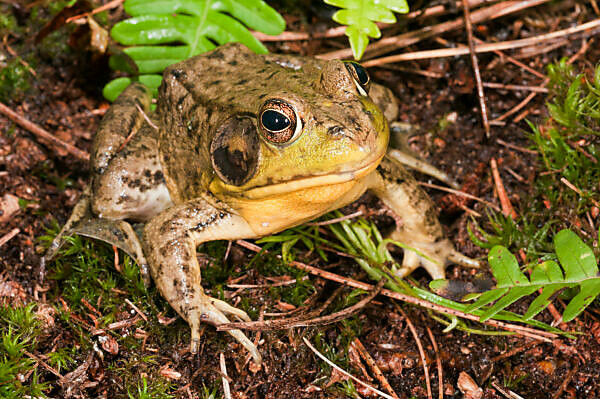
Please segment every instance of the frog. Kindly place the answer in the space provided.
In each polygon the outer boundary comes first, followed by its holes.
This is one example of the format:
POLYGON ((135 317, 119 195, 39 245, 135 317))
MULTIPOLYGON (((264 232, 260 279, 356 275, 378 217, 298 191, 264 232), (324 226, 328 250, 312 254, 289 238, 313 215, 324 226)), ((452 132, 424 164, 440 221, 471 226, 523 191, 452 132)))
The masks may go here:
MULTIPOLYGON (((368 190, 377 196, 393 215, 397 225, 389 237, 406 245, 398 276, 403 277, 422 265, 433 278, 443 278, 448 262, 477 267, 478 262, 461 254, 444 235, 433 203, 402 163, 387 150, 390 137, 389 121, 397 119, 398 102, 389 88, 372 82, 367 71, 355 61, 326 60, 292 55, 256 54, 240 43, 231 43, 167 67, 164 72, 155 111, 151 111, 152 97, 150 90, 140 84, 131 84, 115 101, 101 121, 91 149, 91 182, 44 258, 45 262, 55 256, 66 235, 75 233, 108 242, 129 253, 139 266, 145 282, 149 284, 151 277, 161 294, 191 328, 191 352, 196 353, 200 346, 201 324, 208 323, 216 326, 233 320, 250 321, 248 314, 224 301, 208 296, 201 285, 201 270, 196 254, 199 244, 216 240, 256 239, 302 224, 354 202, 368 190)), ((262 354, 240 329, 227 331, 260 363, 262 354)))

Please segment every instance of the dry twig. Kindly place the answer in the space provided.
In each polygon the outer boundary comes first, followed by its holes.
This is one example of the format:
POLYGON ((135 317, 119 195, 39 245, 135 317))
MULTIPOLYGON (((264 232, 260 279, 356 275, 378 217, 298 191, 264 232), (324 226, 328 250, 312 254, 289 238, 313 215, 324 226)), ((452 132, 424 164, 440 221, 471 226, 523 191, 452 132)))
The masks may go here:
POLYGON ((63 148, 69 153, 73 155, 77 158, 84 161, 88 161, 90 157, 88 153, 79 149, 72 145, 61 140, 36 124, 35 124, 12 110, 1 102, 0 104, 0 113, 38 137, 51 143, 55 146, 63 148))
POLYGON ((311 319, 305 318, 301 319, 297 317, 286 319, 280 319, 263 321, 249 322, 237 322, 221 324, 217 326, 217 331, 223 331, 235 329, 255 330, 262 331, 281 329, 287 329, 297 327, 303 327, 315 325, 324 325, 331 324, 349 317, 357 312, 364 307, 378 295, 387 279, 382 278, 368 296, 367 296, 357 303, 342 310, 328 315, 311 319))
MULTIPOLYGON (((382 289, 380 293, 385 296, 409 303, 439 312, 478 322, 480 321, 478 316, 470 314, 447 307, 435 304, 431 302, 400 293, 385 289, 382 289)), ((504 322, 497 320, 490 319, 482 323, 498 328, 513 332, 519 335, 546 342, 552 342, 552 339, 558 338, 557 334, 537 329, 504 322)), ((290 265, 314 275, 352 287, 370 291, 373 289, 373 285, 342 276, 296 261, 291 261, 290 265)), ((266 252, 261 247, 244 240, 236 240, 236 244, 241 246, 254 252, 266 252)))
MULTIPOLYGON (((398 36, 386 38, 380 40, 367 46, 365 54, 370 56, 374 56, 414 44, 428 38, 453 30, 459 29, 464 26, 464 18, 459 18, 452 21, 441 23, 437 25, 425 27, 416 31, 406 33, 398 36)), ((475 24, 485 21, 494 19, 517 12, 549 2, 551 0, 527 0, 525 1, 504 1, 476 11, 471 14, 471 22, 475 24)), ((345 49, 317 55, 317 58, 328 59, 340 59, 352 57, 352 51, 349 47, 345 49)))
POLYGON ((405 320, 416 342, 421 359, 424 371, 425 378, 427 390, 427 395, 428 399, 432 399, 432 395, 430 379, 427 361, 425 354, 424 349, 415 327, 411 320, 401 307, 396 303, 394 303, 396 309, 401 313, 405 320))
MULTIPOLYGON (((232 397, 228 378, 222 378, 222 380, 224 395, 225 399, 231 399, 232 397)), ((221 374, 225 376, 226 377, 228 377, 227 371, 224 354, 221 352, 219 355, 219 361, 221 374)))
POLYGON ((20 230, 19 228, 15 228, 13 229, 0 238, 0 247, 1 247, 18 234, 19 234, 20 230))
POLYGON ((339 372, 355 381, 366 388, 371 390, 381 396, 387 399, 394 399, 393 397, 377 389, 366 383, 349 373, 344 370, 328 359, 317 350, 306 338, 307 337, 302 337, 303 341, 319 358, 328 364, 339 372))
MULTIPOLYGON (((493 52, 497 50, 503 50, 521 48, 535 45, 541 43, 551 41, 580 32, 587 31, 586 35, 592 35, 596 34, 600 25, 600 18, 586 23, 565 29, 533 37, 515 40, 492 43, 487 43, 477 44, 475 47, 475 53, 493 52)), ((362 63, 365 67, 369 67, 396 62, 413 60, 437 58, 451 57, 469 54, 469 49, 465 47, 456 47, 458 48, 439 49, 413 52, 394 55, 370 60, 362 63)))
POLYGON ((434 336, 429 326, 425 326, 427 331, 435 352, 436 358, 436 362, 438 374, 438 398, 443 399, 444 397, 443 372, 441 360, 439 353, 438 346, 434 336))
POLYGON ((375 377, 379 382, 383 388, 387 390, 395 399, 399 399, 397 395, 374 360, 365 348, 359 339, 355 338, 352 342, 351 345, 358 353, 372 370, 375 377))
POLYGON ((148 318, 147 317, 136 305, 132 303, 129 299, 125 298, 125 301, 135 312, 139 314, 142 319, 146 322, 148 322, 148 318))
POLYGON ((502 212, 505 216, 509 216, 514 220, 517 216, 517 215, 513 208, 509 198, 505 189, 501 178, 499 172, 497 163, 494 157, 490 162, 493 178, 498 196, 502 207, 502 212))
POLYGON ((480 202, 497 211, 501 211, 499 207, 492 203, 483 199, 470 194, 463 191, 457 190, 434 184, 423 182, 418 182, 419 185, 443 191, 456 195, 471 199, 475 201, 480 202))
POLYGON ((480 110, 486 135, 486 138, 490 139, 490 127, 487 112, 487 108, 479 66, 477 57, 475 51, 475 47, 471 21, 469 5, 467 0, 462 0, 465 23, 465 27, 467 31, 469 52, 470 52, 472 64, 474 72, 480 106, 480 110))

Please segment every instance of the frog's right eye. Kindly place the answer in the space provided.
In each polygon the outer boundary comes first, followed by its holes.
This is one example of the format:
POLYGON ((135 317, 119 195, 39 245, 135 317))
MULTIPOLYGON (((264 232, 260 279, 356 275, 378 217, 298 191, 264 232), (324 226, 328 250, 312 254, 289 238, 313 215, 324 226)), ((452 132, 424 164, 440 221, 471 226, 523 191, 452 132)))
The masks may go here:
POLYGON ((261 132, 264 138, 271 143, 280 145, 289 143, 295 139, 302 128, 297 112, 291 104, 279 99, 270 99, 263 104, 259 112, 259 123, 261 132))
POLYGON ((366 96, 368 95, 370 83, 370 77, 364 67, 358 63, 353 61, 345 61, 344 63, 346 67, 353 79, 358 90, 361 95, 366 96))

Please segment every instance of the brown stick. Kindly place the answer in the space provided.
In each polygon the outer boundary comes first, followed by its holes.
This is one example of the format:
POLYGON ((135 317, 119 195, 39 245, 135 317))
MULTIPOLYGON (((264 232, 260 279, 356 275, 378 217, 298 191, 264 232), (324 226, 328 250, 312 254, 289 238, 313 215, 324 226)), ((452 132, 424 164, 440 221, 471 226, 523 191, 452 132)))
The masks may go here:
POLYGON ((429 326, 425 326, 433 346, 436 357, 436 361, 438 374, 438 399, 444 399, 443 374, 443 370, 441 360, 439 353, 438 346, 434 336, 429 326))
MULTIPOLYGON (((473 321, 480 322, 479 316, 470 314, 447 307, 435 304, 425 300, 385 289, 382 289, 379 294, 395 299, 413 304, 442 313, 452 315, 473 321)), ((290 265, 314 275, 352 287, 370 291, 375 287, 373 285, 342 276, 296 261, 291 261, 290 265)), ((558 338, 557 334, 532 328, 490 319, 482 323, 491 326, 513 332, 519 335, 546 342, 552 342, 552 339, 558 338)), ((261 247, 244 240, 237 240, 236 244, 241 246, 254 252, 262 252, 261 247)))
POLYGON ((4 235, 0 238, 0 247, 7 243, 10 240, 20 233, 20 229, 18 228, 14 228, 9 232, 4 235))
MULTIPOLYGON (((315 39, 330 38, 339 37, 344 35, 346 30, 346 26, 339 26, 337 27, 328 29, 323 32, 297 32, 287 31, 275 36, 265 34, 261 32, 253 31, 251 32, 254 37, 263 42, 295 41, 315 39)), ((447 11, 447 7, 443 5, 438 5, 426 9, 422 11, 414 11, 404 16, 405 19, 409 19, 429 17, 435 16, 443 14, 447 11)), ((469 0, 469 6, 473 8, 490 0, 469 0)), ((375 24, 380 28, 385 28, 393 26, 393 24, 389 24, 379 22, 375 24)), ((454 4, 458 8, 462 8, 462 3, 458 1, 454 4)))
POLYGON ((474 38, 472 28, 469 5, 467 0, 462 0, 465 23, 466 30, 467 30, 469 50, 470 54, 476 82, 481 114, 486 136, 486 138, 490 139, 490 127, 487 112, 487 104, 486 106, 484 91, 477 58, 475 51, 474 38))
POLYGON ((530 91, 540 93, 548 93, 548 89, 544 87, 534 86, 520 85, 506 84, 491 82, 483 82, 483 86, 489 88, 506 90, 523 91, 530 91))
MULTIPOLYGON (((543 42, 549 41, 583 31, 591 30, 600 26, 600 18, 592 21, 573 27, 529 38, 493 43, 484 43, 475 45, 475 49, 476 53, 491 52, 498 50, 514 49, 531 46, 543 42)), ((470 54, 468 47, 456 47, 458 48, 440 49, 414 52, 401 54, 370 60, 362 63, 364 66, 368 67, 395 62, 423 59, 439 58, 470 54)))
POLYGON ((401 307, 396 303, 394 304, 397 310, 401 313, 405 320, 416 342, 421 359, 424 371, 425 378, 427 391, 427 395, 428 399, 432 399, 432 393, 428 366, 423 346, 417 332, 415 327, 411 320, 401 307))
MULTIPOLYGON (((382 39, 368 46, 367 46, 365 54, 373 53, 382 54, 387 52, 393 50, 411 45, 423 40, 442 33, 462 28, 464 25, 464 18, 459 18, 455 20, 442 23, 437 25, 425 27, 416 31, 406 33, 398 36, 382 39)), ((476 11, 471 14, 471 23, 477 23, 494 19, 549 2, 551 0, 529 0, 527 1, 505 1, 476 11)), ((328 59, 335 59, 348 58, 352 57, 352 50, 348 48, 318 55, 317 58, 328 59)))
POLYGON ((399 399, 399 398, 385 377, 382 371, 377 365, 375 361, 365 348, 359 338, 355 338, 351 344, 357 351, 373 372, 375 378, 379 381, 380 385, 392 395, 395 399, 399 399))
POLYGON ((86 152, 79 149, 72 145, 61 140, 39 126, 33 123, 12 110, 1 102, 0 105, 0 113, 4 115, 15 123, 19 125, 38 137, 48 141, 55 146, 63 148, 69 153, 73 155, 77 158, 84 161, 89 161, 89 154, 86 152))
POLYGON ((288 319, 280 319, 252 322, 242 322, 224 323, 217 326, 217 331, 225 331, 235 329, 239 329, 263 331, 282 329, 287 329, 297 327, 303 327, 317 325, 325 325, 334 323, 347 318, 356 313, 374 299, 380 292, 387 279, 381 279, 375 288, 370 292, 368 296, 355 304, 340 311, 324 316, 311 319, 300 319, 296 318, 288 319))
POLYGON ((505 216, 509 216, 514 220, 517 216, 517 215, 509 199, 501 178, 499 172, 496 160, 493 157, 490 162, 491 166, 493 179, 495 184, 497 193, 502 207, 502 212, 505 216))

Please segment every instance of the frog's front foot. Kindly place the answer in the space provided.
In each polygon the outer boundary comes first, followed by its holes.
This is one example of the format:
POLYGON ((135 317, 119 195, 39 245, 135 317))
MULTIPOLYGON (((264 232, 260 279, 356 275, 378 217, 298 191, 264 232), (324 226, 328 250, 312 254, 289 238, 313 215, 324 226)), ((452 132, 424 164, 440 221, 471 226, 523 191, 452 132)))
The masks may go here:
MULTIPOLYGON (((191 303, 186 315, 186 319, 191 327, 191 346, 190 348, 192 353, 198 353, 201 338, 200 334, 201 328, 201 323, 204 322, 217 326, 221 324, 230 322, 226 315, 232 316, 240 320, 246 321, 250 321, 249 316, 244 311, 234 307, 223 301, 208 296, 203 293, 196 297, 198 303, 191 303)), ((260 364, 262 360, 260 353, 255 345, 244 333, 239 330, 227 331, 246 348, 256 363, 260 364)))

